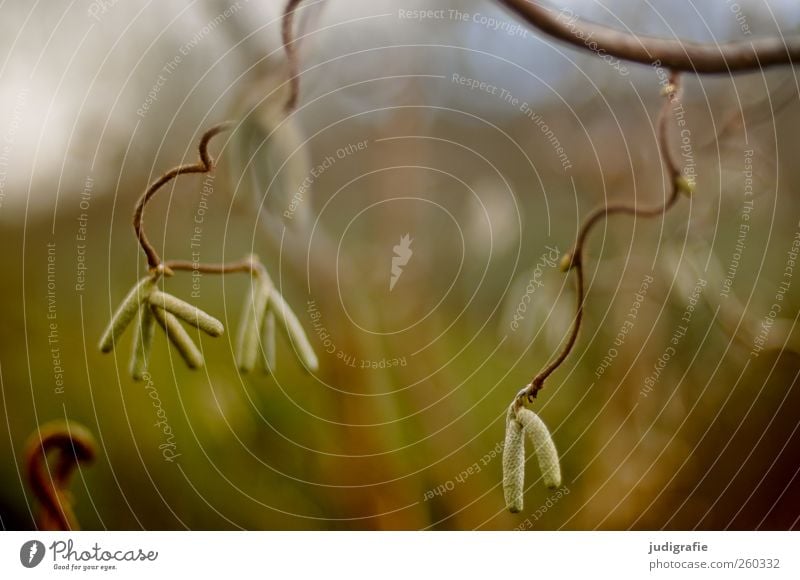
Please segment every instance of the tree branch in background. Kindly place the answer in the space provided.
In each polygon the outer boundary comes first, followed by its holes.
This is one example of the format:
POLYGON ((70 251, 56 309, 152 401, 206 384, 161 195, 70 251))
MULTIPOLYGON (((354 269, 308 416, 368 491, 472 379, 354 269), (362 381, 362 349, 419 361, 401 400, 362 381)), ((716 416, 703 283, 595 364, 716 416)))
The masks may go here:
POLYGON ((753 71, 771 66, 792 64, 800 62, 800 38, 766 38, 720 44, 704 44, 678 40, 635 35, 574 18, 568 11, 554 12, 537 2, 526 0, 498 0, 504 5, 536 28, 548 35, 582 49, 601 54, 608 54, 623 60, 651 65, 655 64, 676 71, 704 73, 708 74, 753 71))

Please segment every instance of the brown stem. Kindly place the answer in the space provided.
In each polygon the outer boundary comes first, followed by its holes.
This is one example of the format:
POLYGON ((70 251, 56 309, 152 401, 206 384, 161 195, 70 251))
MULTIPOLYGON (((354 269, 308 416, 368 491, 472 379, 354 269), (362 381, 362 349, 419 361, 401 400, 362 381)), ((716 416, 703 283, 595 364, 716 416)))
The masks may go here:
POLYGON ((223 274, 245 272, 251 272, 258 269, 250 257, 237 262, 214 264, 198 263, 186 260, 172 260, 164 263, 165 268, 174 271, 190 271, 211 274, 223 274))
MULTIPOLYGON (((212 127, 203 134, 199 144, 200 162, 176 167, 166 172, 153 182, 139 199, 134 210, 133 225, 136 236, 147 258, 149 270, 171 274, 174 270, 195 271, 203 273, 222 274, 234 272, 251 272, 257 269, 249 259, 231 264, 201 264, 184 260, 178 260, 163 262, 144 232, 143 225, 143 214, 146 206, 159 189, 180 175, 192 173, 208 173, 214 169, 215 161, 208 152, 208 145, 211 139, 218 134, 231 129, 234 125, 234 121, 227 121, 212 127)), ((295 11, 301 0, 287 0, 282 18, 282 37, 289 68, 290 94, 285 105, 287 111, 294 110, 299 98, 299 80, 297 46, 297 41, 293 39, 293 27, 295 11)))
POLYGON ((40 530, 59 530, 66 531, 80 529, 72 507, 72 501, 67 487, 71 476, 80 463, 93 461, 96 454, 96 444, 90 432, 84 427, 76 423, 59 421, 42 426, 39 431, 31 435, 26 446, 25 457, 29 484, 35 496, 42 506, 42 511, 37 519, 37 524, 40 530), (47 460, 48 454, 55 454, 50 466, 47 460))
POLYGON ((287 60, 289 75, 290 93, 285 106, 287 112, 292 111, 296 106, 299 99, 299 80, 298 44, 293 37, 293 27, 295 11, 302 0, 287 0, 282 19, 282 39, 287 60))
POLYGON ((199 144, 199 151, 200 159, 197 163, 179 166, 168 171, 151 184, 145 192, 139 199, 136 205, 133 217, 133 226, 138 240, 147 258, 149 269, 155 270, 162 264, 161 259, 143 231, 143 213, 147 204, 159 189, 179 175, 193 173, 207 173, 214 169, 214 160, 208 152, 208 145, 211 139, 218 134, 232 128, 235 123, 228 121, 212 127, 203 134, 199 144))
POLYGON ((673 105, 679 101, 680 86, 678 73, 673 71, 667 89, 667 99, 660 111, 657 126, 657 135, 660 152, 668 170, 671 186, 671 192, 665 201, 658 206, 641 208, 634 205, 615 204, 603 206, 592 211, 584 221, 578 233, 574 250, 565 256, 565 266, 575 271, 577 292, 576 313, 567 342, 556 358, 537 374, 528 385, 519 392, 516 399, 516 407, 522 406, 526 398, 530 402, 536 397, 544 382, 567 358, 575 346, 583 320, 585 297, 585 285, 583 263, 584 249, 588 235, 596 224, 614 214, 625 214, 640 217, 655 217, 664 215, 676 202, 680 193, 679 180, 681 173, 669 147, 668 136, 668 123, 673 105))
POLYGON ((800 61, 800 38, 767 38, 720 44, 702 44, 679 40, 634 35, 574 18, 563 11, 558 13, 544 8, 540 3, 529 0, 498 0, 503 4, 542 32, 579 48, 601 54, 607 54, 624 60, 645 64, 662 66, 677 71, 705 73, 725 73, 758 70, 768 66, 793 64, 800 61))

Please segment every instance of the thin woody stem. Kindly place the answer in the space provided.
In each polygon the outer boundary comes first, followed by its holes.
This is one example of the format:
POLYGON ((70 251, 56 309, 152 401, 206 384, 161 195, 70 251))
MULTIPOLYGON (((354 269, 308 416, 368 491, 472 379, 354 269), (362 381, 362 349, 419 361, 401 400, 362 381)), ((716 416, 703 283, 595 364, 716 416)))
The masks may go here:
POLYGON ((136 235, 143 250, 147 257, 149 269, 159 275, 163 273, 170 275, 175 271, 192 271, 211 274, 221 274, 245 272, 254 273, 263 268, 255 257, 251 256, 237 262, 221 264, 213 264, 199 263, 187 260, 178 260, 162 261, 155 249, 149 241, 143 229, 143 213, 147 204, 161 187, 179 175, 191 173, 208 173, 214 169, 215 161, 208 152, 208 146, 211 139, 218 134, 231 129, 234 125, 234 121, 227 121, 212 127, 203 134, 199 144, 199 162, 192 164, 179 166, 170 170, 156 180, 138 200, 134 213, 133 224, 136 235))
POLYGON ((576 343, 583 320, 585 297, 585 284, 583 262, 584 247, 588 236, 596 224, 612 215, 625 214, 640 217, 656 217, 664 215, 677 201, 681 190, 678 182, 681 172, 669 148, 668 135, 668 123, 674 103, 678 102, 680 89, 678 73, 673 71, 670 77, 666 101, 660 110, 657 127, 658 144, 662 158, 667 167, 671 185, 671 192, 664 202, 658 206, 641 208, 635 205, 613 204, 604 206, 593 210, 584 221, 578 233, 573 251, 566 256, 568 267, 575 271, 577 292, 576 303, 576 312, 568 339, 558 356, 536 375, 529 384, 518 393, 516 400, 516 407, 522 406, 525 400, 532 401, 541 389, 546 379, 559 368, 573 350, 576 343))
POLYGON ((136 236, 147 258, 149 269, 156 270, 162 263, 161 259, 155 249, 149 241, 143 229, 143 213, 147 204, 160 188, 180 175, 194 173, 208 173, 214 169, 214 160, 208 152, 208 145, 211 139, 218 134, 228 130, 234 126, 234 122, 228 121, 212 127, 204 133, 199 144, 200 161, 196 163, 178 166, 166 172, 153 183, 149 187, 139 199, 136 205, 133 217, 133 225, 136 236))
POLYGON ((800 38, 767 38, 719 44, 715 43, 702 44, 675 39, 669 39, 629 34, 624 32, 575 18, 571 12, 548 10, 539 1, 525 0, 498 0, 504 5, 536 28, 548 35, 584 50, 588 50, 598 54, 607 54, 623 60, 645 64, 662 66, 677 71, 704 73, 709 74, 754 71, 770 66, 791 64, 800 62, 800 38))
POLYGON ((164 263, 165 268, 175 271, 193 271, 210 274, 222 274, 252 272, 258 270, 258 267, 251 257, 236 262, 215 264, 198 263, 185 260, 178 260, 168 261, 164 263))
POLYGON ((282 19, 282 40, 287 59, 290 88, 290 94, 285 105, 286 111, 292 111, 296 106, 299 99, 299 82, 298 43, 294 38, 293 31, 294 18, 296 9, 302 0, 287 0, 282 19))
MULTIPOLYGON (((222 274, 242 272, 258 273, 264 268, 258 262, 248 258, 239 262, 227 264, 206 264, 183 260, 174 260, 163 262, 146 236, 142 227, 142 219, 144 208, 149 201, 160 188, 179 175, 189 173, 207 173, 214 169, 214 161, 207 149, 209 141, 216 135, 231 128, 234 123, 229 121, 213 127, 204 134, 199 144, 200 162, 174 168, 163 175, 149 187, 139 200, 135 209, 133 225, 140 244, 147 257, 149 269, 153 270, 162 265, 167 273, 175 271, 192 271, 211 274, 222 274)), ((302 0, 287 0, 282 19, 282 39, 288 63, 289 71, 290 94, 285 105, 287 111, 294 110, 299 99, 299 68, 297 51, 298 43, 293 37, 293 30, 295 10, 302 0)))
POLYGON ((48 530, 77 530, 79 526, 73 510, 67 487, 70 478, 79 463, 92 461, 96 453, 96 445, 92 436, 85 428, 74 423, 60 422, 44 426, 30 437, 25 452, 25 457, 29 484, 35 496, 41 504, 43 510, 38 519, 38 528, 48 530), (48 466, 47 459, 48 454, 55 454, 52 467, 48 466))

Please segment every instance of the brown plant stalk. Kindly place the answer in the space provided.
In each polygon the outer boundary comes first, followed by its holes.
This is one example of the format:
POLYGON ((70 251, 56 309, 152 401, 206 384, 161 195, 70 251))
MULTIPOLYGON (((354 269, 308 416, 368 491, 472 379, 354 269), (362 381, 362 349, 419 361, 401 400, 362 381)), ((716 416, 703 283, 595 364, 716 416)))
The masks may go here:
MULTIPOLYGON (((195 173, 209 173, 214 169, 215 161, 208 152, 208 145, 213 137, 232 128, 234 123, 227 121, 214 126, 207 130, 201 138, 199 145, 199 152, 200 160, 195 163, 178 166, 171 169, 162 175, 154 182, 148 188, 137 201, 133 217, 133 227, 137 238, 147 258, 148 268, 152 271, 162 270, 169 274, 169 270, 163 262, 155 249, 149 241, 143 229, 143 214, 146 206, 160 189, 179 175, 195 173)), ((182 265, 183 261, 177 264, 182 265)))
POLYGON ((295 108, 299 99, 299 74, 298 41, 294 40, 293 29, 295 12, 297 8, 302 0, 287 0, 283 13, 281 31, 283 45, 287 60, 290 89, 290 94, 285 105, 286 112, 290 112, 295 108))
POLYGON ((92 435, 85 427, 73 422, 56 421, 43 426, 29 437, 24 454, 28 481, 34 495, 41 505, 41 510, 37 517, 37 526, 40 530, 55 531, 79 530, 79 525, 73 510, 73 502, 68 487, 71 476, 80 463, 87 463, 93 461, 96 455, 96 444, 92 435), (48 462, 48 455, 53 458, 48 462))
POLYGON ((234 262, 221 264, 209 263, 201 263, 185 260, 173 260, 163 261, 145 234, 143 227, 143 217, 145 208, 159 190, 168 183, 180 175, 194 173, 209 173, 215 169, 215 160, 208 151, 208 145, 213 137, 223 132, 231 129, 235 124, 231 121, 226 121, 210 128, 202 135, 199 145, 199 154, 200 160, 196 163, 178 166, 169 170, 152 183, 137 202, 133 217, 133 225, 136 236, 147 258, 149 268, 153 273, 170 275, 175 271, 196 271, 209 274, 222 274, 254 271, 253 261, 250 257, 234 262))
MULTIPOLYGON (((235 127, 235 121, 225 121, 208 129, 202 136, 199 145, 199 162, 178 166, 167 171, 151 184, 137 202, 133 217, 133 225, 136 236, 147 258, 150 271, 171 275, 175 270, 192 271, 213 274, 222 274, 238 272, 254 272, 251 258, 246 258, 238 262, 226 264, 199 264, 184 260, 176 260, 163 262, 144 232, 143 225, 143 215, 146 206, 161 188, 181 174, 199 173, 204 174, 213 171, 215 167, 215 160, 208 151, 208 146, 212 138, 235 127)), ((301 0, 287 0, 282 17, 282 40, 288 65, 290 90, 285 106, 287 113, 295 108, 299 99, 299 69, 297 49, 298 43, 293 36, 294 14, 301 0)))
POLYGON ((668 123, 671 118, 672 107, 679 102, 680 84, 679 74, 674 71, 670 75, 669 84, 665 87, 666 99, 660 111, 657 124, 657 138, 661 156, 666 166, 671 186, 671 192, 662 204, 652 207, 639 207, 635 205, 611 204, 600 207, 592 211, 585 219, 577 235, 575 246, 571 252, 565 255, 562 264, 562 269, 575 271, 577 292, 576 303, 576 312, 567 341, 557 357, 543 368, 518 394, 516 398, 517 408, 534 399, 543 386, 545 380, 562 365, 574 348, 583 322, 585 298, 585 285, 583 261, 585 244, 589 234, 595 225, 613 215, 624 214, 640 217, 656 217, 664 215, 677 201, 681 192, 691 188, 685 180, 669 147, 668 136, 668 123))
POLYGON ((709 74, 754 71, 770 66, 791 64, 800 62, 800 39, 796 36, 788 38, 765 38, 727 43, 697 43, 681 40, 635 35, 578 19, 566 18, 564 14, 545 8, 539 1, 525 0, 497 0, 502 4, 521 17, 534 27, 548 35, 584 50, 589 50, 597 54, 607 54, 627 61, 660 66, 676 71, 704 73, 709 74))

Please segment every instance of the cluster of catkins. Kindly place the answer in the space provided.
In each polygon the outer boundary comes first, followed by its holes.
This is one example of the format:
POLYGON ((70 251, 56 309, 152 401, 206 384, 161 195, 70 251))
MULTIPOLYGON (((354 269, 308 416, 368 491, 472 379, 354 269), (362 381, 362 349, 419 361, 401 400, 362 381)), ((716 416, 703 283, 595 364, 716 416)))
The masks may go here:
MULTIPOLYGON (((99 347, 102 352, 109 352, 114 349, 120 336, 136 317, 137 323, 130 365, 130 374, 134 380, 142 380, 147 371, 156 325, 160 326, 190 369, 202 368, 204 361, 202 353, 180 321, 182 321, 214 337, 222 336, 224 329, 222 322, 198 308, 172 295, 158 289, 158 282, 166 270, 162 265, 137 283, 118 307, 100 341, 99 347)), ((254 256, 252 262, 250 296, 243 309, 236 347, 236 359, 241 372, 248 372, 254 369, 259 349, 264 353, 264 368, 272 373, 275 369, 276 326, 281 325, 306 370, 315 371, 318 367, 318 359, 298 319, 271 281, 264 267, 254 256)))

